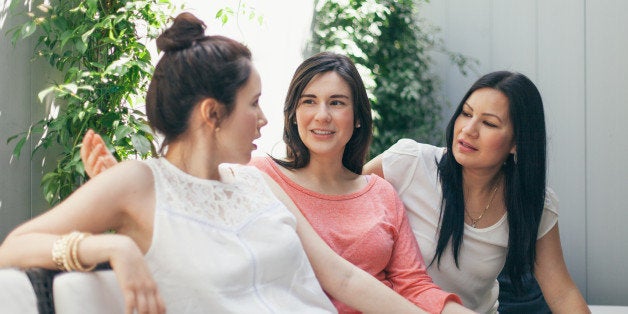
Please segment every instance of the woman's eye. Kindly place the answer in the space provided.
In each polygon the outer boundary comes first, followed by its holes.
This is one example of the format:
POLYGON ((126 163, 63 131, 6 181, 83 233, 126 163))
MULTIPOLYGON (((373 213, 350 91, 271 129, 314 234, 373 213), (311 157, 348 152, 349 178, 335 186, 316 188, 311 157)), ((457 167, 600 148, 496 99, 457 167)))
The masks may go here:
POLYGON ((332 101, 329 103, 333 106, 345 105, 344 104, 344 103, 340 101, 332 101))
POLYGON ((315 102, 311 99, 304 99, 300 102, 303 104, 312 104, 315 102))
POLYGON ((492 128, 498 127, 497 126, 497 125, 487 121, 485 121, 484 124, 492 128))
POLYGON ((459 114, 465 117, 471 117, 471 114, 467 112, 463 111, 459 114))

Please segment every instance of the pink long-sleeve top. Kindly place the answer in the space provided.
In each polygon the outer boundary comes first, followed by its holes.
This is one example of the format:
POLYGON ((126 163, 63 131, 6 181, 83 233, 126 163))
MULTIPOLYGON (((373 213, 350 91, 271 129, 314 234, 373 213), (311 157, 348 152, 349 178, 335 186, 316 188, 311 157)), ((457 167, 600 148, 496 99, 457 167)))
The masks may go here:
MULTIPOLYGON (((337 253, 350 262, 371 274, 401 295, 430 313, 440 313, 447 301, 461 302, 458 296, 444 291, 434 284, 428 274, 417 243, 408 222, 404 207, 393 187, 385 180, 375 175, 368 175, 368 185, 359 191, 344 195, 330 195, 322 194, 306 189, 288 178, 269 157, 254 157, 250 163, 272 177, 291 198, 323 240, 337 253)), ((330 298, 340 313, 360 313, 332 298, 330 298)))

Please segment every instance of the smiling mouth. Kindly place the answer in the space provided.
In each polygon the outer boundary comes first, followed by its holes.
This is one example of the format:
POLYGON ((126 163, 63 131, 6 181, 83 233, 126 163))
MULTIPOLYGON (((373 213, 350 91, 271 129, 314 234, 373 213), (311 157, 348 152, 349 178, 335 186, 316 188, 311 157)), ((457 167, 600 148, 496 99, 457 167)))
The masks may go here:
POLYGON ((330 131, 316 130, 312 130, 311 132, 317 135, 329 135, 335 133, 335 132, 330 131))

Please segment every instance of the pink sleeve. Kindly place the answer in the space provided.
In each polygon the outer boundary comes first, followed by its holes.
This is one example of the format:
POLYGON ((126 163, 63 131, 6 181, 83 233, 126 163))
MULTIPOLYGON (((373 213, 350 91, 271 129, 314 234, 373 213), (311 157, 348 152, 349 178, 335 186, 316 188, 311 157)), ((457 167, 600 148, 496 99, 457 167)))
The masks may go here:
POLYGON ((423 260, 421 253, 408 221, 404 206, 397 195, 396 200, 398 221, 400 222, 398 226, 397 235, 389 264, 386 269, 388 279, 393 285, 395 291, 423 309, 431 313, 440 313, 447 302, 452 301, 462 304, 461 300, 457 295, 443 291, 440 287, 433 283, 432 279, 427 273, 426 266, 423 260))

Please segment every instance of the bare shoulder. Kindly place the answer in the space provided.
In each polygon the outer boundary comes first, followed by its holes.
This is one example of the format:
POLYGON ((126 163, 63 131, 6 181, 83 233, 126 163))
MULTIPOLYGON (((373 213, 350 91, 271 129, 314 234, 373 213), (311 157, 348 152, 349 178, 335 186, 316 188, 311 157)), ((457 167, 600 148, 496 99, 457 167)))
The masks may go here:
POLYGON ((92 179, 95 181, 99 179, 104 180, 117 180, 120 185, 138 184, 142 185, 150 182, 152 185, 153 175, 151 170, 146 162, 135 160, 127 160, 119 163, 100 174, 92 179))
POLYGON ((81 188, 84 194, 96 194, 102 197, 109 197, 113 198, 109 202, 118 204, 118 206, 126 208, 130 207, 132 208, 146 200, 149 195, 154 195, 154 178, 151 170, 146 162, 134 160, 128 160, 117 164, 91 179, 84 185, 81 188))

